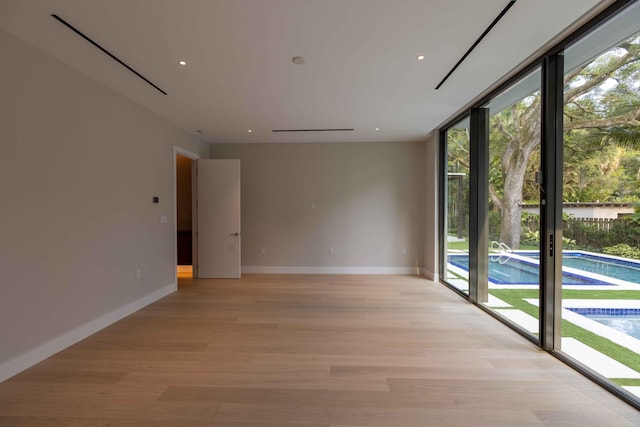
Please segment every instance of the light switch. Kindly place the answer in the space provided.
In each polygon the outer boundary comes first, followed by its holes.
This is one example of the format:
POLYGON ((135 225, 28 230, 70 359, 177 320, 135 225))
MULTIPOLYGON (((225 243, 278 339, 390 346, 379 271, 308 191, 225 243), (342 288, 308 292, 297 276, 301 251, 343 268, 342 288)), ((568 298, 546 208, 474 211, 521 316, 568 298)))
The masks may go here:
POLYGON ((162 224, 166 224, 168 220, 167 215, 161 215, 160 218, 160 223, 162 224))

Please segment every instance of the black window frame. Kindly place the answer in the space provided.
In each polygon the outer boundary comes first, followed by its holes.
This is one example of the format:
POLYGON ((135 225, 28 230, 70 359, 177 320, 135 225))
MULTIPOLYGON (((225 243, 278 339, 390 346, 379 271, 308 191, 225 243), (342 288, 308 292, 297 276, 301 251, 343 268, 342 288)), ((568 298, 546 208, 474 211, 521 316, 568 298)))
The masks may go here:
MULTIPOLYGON (((628 7, 639 2, 640 0, 617 0, 603 11, 527 65, 500 85, 483 96, 468 109, 451 118, 439 130, 439 142, 440 146, 439 167, 441 175, 447 171, 447 131, 462 120, 470 118, 470 193, 469 252, 469 295, 465 294, 450 284, 440 274, 440 282, 531 341, 636 408, 640 410, 640 399, 590 370, 560 351, 561 330, 562 220, 563 116, 564 65, 563 50, 588 34, 628 7), (487 259, 487 234, 488 142, 489 117, 484 106, 494 97, 516 84, 524 77, 539 66, 542 72, 541 166, 542 170, 540 226, 540 320, 539 337, 534 337, 514 324, 498 316, 481 304, 486 301, 487 259)), ((439 271, 446 271, 446 238, 447 179, 440 179, 439 190, 439 271)))

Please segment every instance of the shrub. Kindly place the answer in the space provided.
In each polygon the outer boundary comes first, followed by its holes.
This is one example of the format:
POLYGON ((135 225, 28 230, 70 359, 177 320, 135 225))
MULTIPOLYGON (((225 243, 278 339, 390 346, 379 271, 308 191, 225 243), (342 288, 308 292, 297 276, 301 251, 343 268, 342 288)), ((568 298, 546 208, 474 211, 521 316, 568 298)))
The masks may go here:
POLYGON ((576 240, 568 238, 569 237, 564 236, 562 237, 563 243, 563 248, 566 249, 575 249, 577 246, 576 240))
POLYGON ((603 248, 603 252, 606 254, 619 256, 627 258, 640 259, 640 249, 636 247, 632 247, 627 244, 623 243, 618 245, 603 248))
POLYGON ((597 226, 588 224, 584 224, 577 220, 571 219, 565 222, 563 233, 563 242, 569 247, 577 245, 582 248, 599 251, 604 246, 611 245, 611 235, 603 230, 598 230, 597 226), (565 237, 569 242, 565 241, 565 237))
MULTIPOLYGON (((523 239, 523 243, 531 245, 538 245, 540 242, 540 235, 539 231, 527 231, 523 239)), ((563 236, 562 238, 563 244, 563 249, 572 249, 576 247, 576 241, 567 237, 563 236)))
POLYGON ((524 236, 522 240, 522 243, 530 245, 538 245, 540 241, 540 235, 539 231, 532 231, 528 230, 530 231, 526 231, 524 236))

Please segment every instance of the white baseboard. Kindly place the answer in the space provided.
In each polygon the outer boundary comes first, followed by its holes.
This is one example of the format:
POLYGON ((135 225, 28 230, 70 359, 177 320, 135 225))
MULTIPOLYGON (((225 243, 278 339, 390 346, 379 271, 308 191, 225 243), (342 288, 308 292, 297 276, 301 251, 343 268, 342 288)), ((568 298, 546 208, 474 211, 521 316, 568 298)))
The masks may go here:
POLYGON ((143 297, 129 303, 124 306, 105 314, 82 325, 77 327, 70 331, 16 357, 6 362, 0 364, 0 382, 5 380, 40 362, 45 359, 125 317, 177 290, 177 285, 173 283, 143 297))
POLYGON ((436 282, 439 281, 439 275, 422 267, 420 269, 420 274, 428 279, 436 282))
POLYGON ((241 272, 249 274, 253 273, 264 274, 309 274, 346 275, 419 275, 418 268, 414 267, 353 267, 349 266, 343 267, 320 267, 304 266, 300 267, 280 266, 242 266, 241 272))

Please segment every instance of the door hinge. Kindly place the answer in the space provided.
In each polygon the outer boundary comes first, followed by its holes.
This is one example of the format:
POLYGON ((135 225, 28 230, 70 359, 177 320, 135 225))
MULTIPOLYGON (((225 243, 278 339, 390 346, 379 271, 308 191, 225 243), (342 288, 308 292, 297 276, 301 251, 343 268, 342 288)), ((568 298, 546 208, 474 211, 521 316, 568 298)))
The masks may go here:
POLYGON ((549 256, 552 257, 554 256, 554 236, 555 235, 551 234, 549 236, 549 256))

